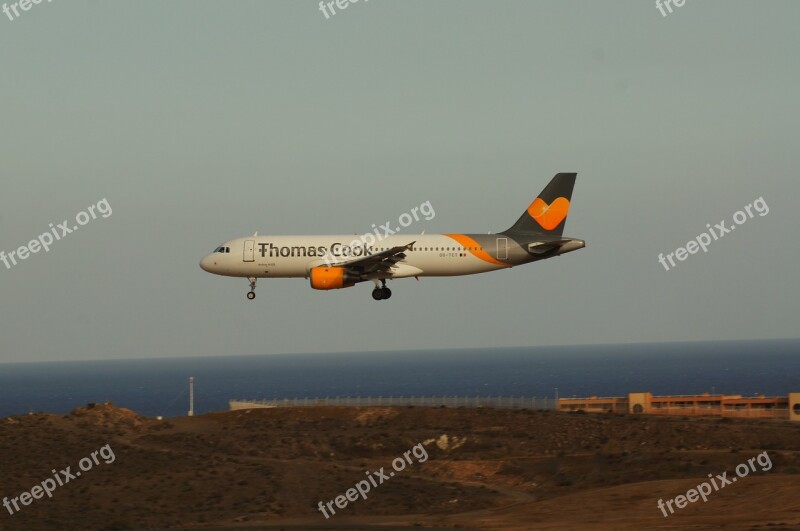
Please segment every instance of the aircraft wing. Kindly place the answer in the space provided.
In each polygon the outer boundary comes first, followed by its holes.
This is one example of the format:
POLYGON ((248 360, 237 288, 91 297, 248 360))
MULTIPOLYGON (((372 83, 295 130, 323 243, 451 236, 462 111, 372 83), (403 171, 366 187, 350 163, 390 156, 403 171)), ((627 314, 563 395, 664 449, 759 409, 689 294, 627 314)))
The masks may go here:
POLYGON ((415 241, 403 246, 397 246, 381 252, 351 260, 333 263, 328 266, 337 267, 346 267, 352 269, 358 269, 366 273, 370 273, 380 271, 388 271, 396 264, 406 258, 405 251, 411 249, 416 242, 415 241))

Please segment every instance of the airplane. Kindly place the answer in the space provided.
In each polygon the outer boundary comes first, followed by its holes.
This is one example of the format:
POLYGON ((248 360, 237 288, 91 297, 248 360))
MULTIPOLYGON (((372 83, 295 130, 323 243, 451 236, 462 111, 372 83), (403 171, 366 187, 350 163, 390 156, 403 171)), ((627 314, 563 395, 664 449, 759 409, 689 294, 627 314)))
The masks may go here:
POLYGON ((200 261, 200 267, 207 272, 217 275, 248 278, 250 288, 246 298, 254 300, 257 278, 309 278, 311 287, 318 290, 331 290, 351 287, 358 283, 372 281, 374 285, 372 296, 374 300, 387 300, 393 293, 385 284, 389 279, 470 275, 509 268, 562 255, 585 247, 585 240, 562 236, 571 201, 576 173, 558 173, 509 229, 495 234, 424 234, 412 236, 396 234, 377 239, 372 232, 356 237, 349 235, 251 236, 231 240, 217 247, 200 261))

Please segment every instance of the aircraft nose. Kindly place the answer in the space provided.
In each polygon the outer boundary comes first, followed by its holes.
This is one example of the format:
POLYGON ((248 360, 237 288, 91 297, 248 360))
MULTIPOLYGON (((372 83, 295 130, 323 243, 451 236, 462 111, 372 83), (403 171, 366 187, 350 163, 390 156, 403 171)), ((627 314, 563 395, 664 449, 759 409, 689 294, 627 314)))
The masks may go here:
POLYGON ((213 272, 212 269, 213 265, 213 256, 209 255, 203 258, 199 263, 200 268, 207 272, 213 272))

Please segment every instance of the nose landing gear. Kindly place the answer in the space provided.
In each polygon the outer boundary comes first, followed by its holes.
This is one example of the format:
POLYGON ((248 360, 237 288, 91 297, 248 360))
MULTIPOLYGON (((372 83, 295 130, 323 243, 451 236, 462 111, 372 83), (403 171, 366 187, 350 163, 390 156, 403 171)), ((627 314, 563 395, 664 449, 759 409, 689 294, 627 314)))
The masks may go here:
POLYGON ((257 278, 255 277, 252 277, 248 278, 250 285, 250 290, 247 294, 247 299, 251 300, 255 299, 256 296, 255 291, 257 278))

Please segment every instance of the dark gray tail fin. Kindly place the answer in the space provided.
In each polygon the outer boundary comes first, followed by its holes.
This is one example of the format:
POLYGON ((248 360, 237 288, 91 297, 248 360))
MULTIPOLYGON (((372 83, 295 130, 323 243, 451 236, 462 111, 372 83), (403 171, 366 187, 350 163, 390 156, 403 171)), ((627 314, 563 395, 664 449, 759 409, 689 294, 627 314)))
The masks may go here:
POLYGON ((573 188, 575 183, 577 173, 560 173, 555 175, 550 182, 531 204, 514 225, 502 233, 510 235, 541 234, 557 236, 561 236, 564 228, 569 210, 573 188))

